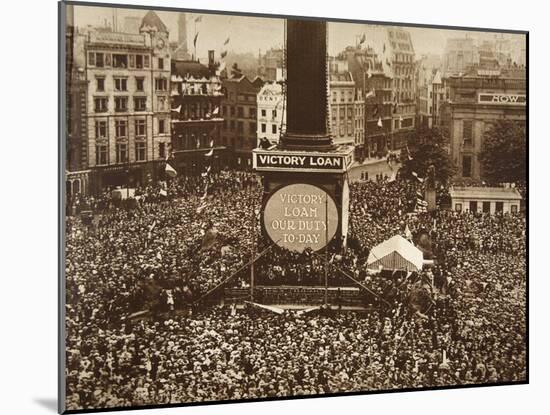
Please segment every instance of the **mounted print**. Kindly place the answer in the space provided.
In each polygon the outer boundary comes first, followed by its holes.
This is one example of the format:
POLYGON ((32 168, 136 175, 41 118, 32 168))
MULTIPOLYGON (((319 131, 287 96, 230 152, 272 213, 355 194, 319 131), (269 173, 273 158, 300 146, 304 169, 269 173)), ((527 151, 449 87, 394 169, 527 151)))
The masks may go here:
POLYGON ((397 391, 527 383, 527 119, 527 32, 450 27, 116 5, 100 5, 66 1, 60 3, 60 221, 60 413, 397 391))

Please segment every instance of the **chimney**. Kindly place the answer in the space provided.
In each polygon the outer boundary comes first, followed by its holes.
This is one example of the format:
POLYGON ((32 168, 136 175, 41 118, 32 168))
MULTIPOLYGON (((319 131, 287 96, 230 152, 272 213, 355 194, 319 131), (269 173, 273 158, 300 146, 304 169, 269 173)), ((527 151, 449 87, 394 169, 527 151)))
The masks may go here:
POLYGON ((213 67, 215 62, 214 61, 215 54, 214 56, 215 51, 213 50, 208 50, 208 65, 209 67, 213 67))
POLYGON ((316 21, 287 19, 287 126, 286 133, 281 139, 282 148, 297 150, 323 151, 333 149, 334 145, 328 131, 327 66, 327 23, 323 21, 316 21))

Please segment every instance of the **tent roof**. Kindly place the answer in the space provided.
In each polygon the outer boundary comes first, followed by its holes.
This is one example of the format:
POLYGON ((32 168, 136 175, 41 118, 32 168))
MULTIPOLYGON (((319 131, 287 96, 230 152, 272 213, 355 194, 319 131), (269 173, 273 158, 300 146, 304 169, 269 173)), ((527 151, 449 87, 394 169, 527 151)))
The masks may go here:
POLYGON ((402 258, 410 263, 419 270, 422 269, 423 261, 423 253, 411 243, 401 236, 400 235, 396 235, 391 238, 374 247, 371 251, 368 258, 367 265, 370 265, 379 261, 386 257, 395 253, 399 254, 402 258))

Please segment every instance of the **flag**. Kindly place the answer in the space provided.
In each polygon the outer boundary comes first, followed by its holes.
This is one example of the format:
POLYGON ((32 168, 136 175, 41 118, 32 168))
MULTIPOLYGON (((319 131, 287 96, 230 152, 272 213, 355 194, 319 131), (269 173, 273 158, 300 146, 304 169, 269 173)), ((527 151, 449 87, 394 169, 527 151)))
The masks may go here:
POLYGON ((373 110, 373 115, 374 117, 378 115, 379 109, 378 110, 378 105, 376 105, 373 110))
POLYGON ((209 157, 213 155, 213 147, 210 151, 205 154, 206 157, 209 157))
POLYGON ((194 37, 193 43, 194 45, 195 48, 196 46, 197 41, 199 33, 199 32, 197 32, 194 37))
POLYGON ((366 35, 363 33, 360 39, 360 44, 363 44, 364 43, 366 39, 366 35))
POLYGON ((181 112, 182 105, 177 106, 179 107, 173 108, 172 107, 171 111, 175 112, 179 112, 177 113, 181 112))
POLYGON ((222 51, 220 55, 222 60, 223 59, 227 56, 228 51, 227 53, 227 51, 222 51))
POLYGON ((205 172, 201 173, 202 178, 203 177, 205 177, 209 174, 206 172, 205 172))
POLYGON ((225 40, 224 45, 227 45, 229 43, 230 39, 230 37, 229 37, 225 40))
POLYGON ((412 240, 413 236, 408 226, 408 224, 406 224, 405 233, 405 237, 410 241, 412 240))
POLYGON ((399 118, 400 123, 401 122, 403 122, 403 119, 401 115, 399 118))
MULTIPOLYGON (((167 197, 167 191, 163 189, 160 189, 159 194, 161 196, 167 197)), ((151 231, 150 229, 149 234, 151 231)))
POLYGON ((197 137, 196 142, 196 148, 199 148, 200 146, 200 141, 197 137))
POLYGON ((201 15, 195 18, 195 23, 198 23, 202 21, 202 17, 204 16, 201 15))
POLYGON ((378 127, 382 128, 383 125, 381 117, 379 117, 377 124, 378 127))
POLYGON ((212 114, 214 115, 218 115, 219 113, 219 107, 217 107, 213 110, 212 114))
POLYGON ((210 142, 210 147, 213 148, 214 146, 214 141, 212 138, 210 142))
POLYGON ((391 66, 391 64, 389 60, 389 59, 386 58, 386 64, 389 66, 391 66))
POLYGON ((367 78, 371 78, 372 76, 372 72, 370 68, 367 70, 367 78))
POLYGON ((375 97, 376 96, 375 91, 373 88, 372 90, 368 92, 365 96, 366 100, 367 99, 371 97, 375 97))
POLYGON ((384 54, 386 50, 386 46, 384 42, 383 47, 383 52, 384 54))
POLYGON ((397 113, 398 109, 398 102, 395 102, 393 105, 393 112, 394 114, 397 113))
POLYGON ((165 170, 165 172, 167 176, 172 178, 177 176, 177 172, 170 164, 166 163, 165 170))

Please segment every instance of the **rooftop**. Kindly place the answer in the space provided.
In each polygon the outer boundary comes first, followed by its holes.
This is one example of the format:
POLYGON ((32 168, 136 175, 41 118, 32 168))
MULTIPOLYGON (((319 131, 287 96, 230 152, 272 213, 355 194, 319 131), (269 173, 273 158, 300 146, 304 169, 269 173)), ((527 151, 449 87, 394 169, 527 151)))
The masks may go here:
POLYGON ((517 189, 509 187, 459 187, 457 186, 450 189, 449 193, 452 198, 463 198, 482 199, 517 200, 521 199, 521 195, 517 189))

